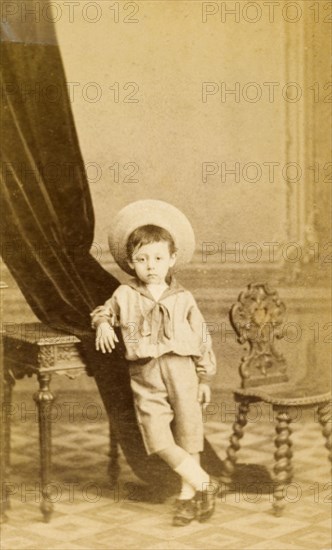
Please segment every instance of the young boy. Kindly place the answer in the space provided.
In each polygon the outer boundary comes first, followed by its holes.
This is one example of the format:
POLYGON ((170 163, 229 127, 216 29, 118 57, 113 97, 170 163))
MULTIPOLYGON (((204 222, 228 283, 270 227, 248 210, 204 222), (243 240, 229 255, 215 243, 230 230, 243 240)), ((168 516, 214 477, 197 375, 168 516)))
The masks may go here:
POLYGON ((111 298, 92 312, 92 325, 96 330, 96 349, 104 353, 112 351, 118 341, 113 327, 120 326, 126 350, 126 357, 130 363, 129 369, 136 413, 147 454, 157 453, 181 477, 182 485, 173 520, 174 525, 186 525, 196 517, 201 522, 206 520, 213 514, 215 502, 209 476, 200 466, 199 454, 203 449, 203 428, 201 404, 210 400, 209 382, 216 369, 210 337, 203 338, 203 328, 204 320, 191 293, 178 284, 170 272, 174 266, 188 261, 194 249, 194 235, 190 224, 184 214, 174 207, 161 201, 147 200, 133 203, 123 209, 116 217, 110 239, 111 250, 117 247, 116 261, 125 271, 135 274, 135 278, 117 288, 111 298))

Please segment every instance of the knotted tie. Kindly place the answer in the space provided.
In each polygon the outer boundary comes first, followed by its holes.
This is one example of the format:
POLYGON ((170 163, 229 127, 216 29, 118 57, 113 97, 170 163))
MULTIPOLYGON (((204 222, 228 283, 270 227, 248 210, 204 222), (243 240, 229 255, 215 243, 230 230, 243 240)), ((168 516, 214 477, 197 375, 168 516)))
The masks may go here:
POLYGON ((142 336, 151 336, 152 343, 158 343, 158 339, 159 335, 162 335, 169 339, 171 338, 171 321, 170 314, 168 310, 164 304, 158 302, 144 315, 142 324, 141 331, 142 336))

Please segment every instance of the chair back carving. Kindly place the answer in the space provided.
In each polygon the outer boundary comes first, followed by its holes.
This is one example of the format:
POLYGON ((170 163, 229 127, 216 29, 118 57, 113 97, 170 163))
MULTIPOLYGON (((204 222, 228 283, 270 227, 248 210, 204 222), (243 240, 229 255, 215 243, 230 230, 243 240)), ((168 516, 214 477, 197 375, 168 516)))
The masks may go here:
POLYGON ((274 344, 275 339, 283 338, 281 327, 286 309, 285 305, 279 298, 278 293, 266 284, 258 283, 251 283, 239 296, 238 301, 233 306, 230 312, 230 321, 238 337, 238 343, 250 345, 246 355, 242 358, 239 370, 242 382, 242 388, 255 387, 261 385, 280 383, 288 381, 286 362, 282 354, 277 351, 274 344))

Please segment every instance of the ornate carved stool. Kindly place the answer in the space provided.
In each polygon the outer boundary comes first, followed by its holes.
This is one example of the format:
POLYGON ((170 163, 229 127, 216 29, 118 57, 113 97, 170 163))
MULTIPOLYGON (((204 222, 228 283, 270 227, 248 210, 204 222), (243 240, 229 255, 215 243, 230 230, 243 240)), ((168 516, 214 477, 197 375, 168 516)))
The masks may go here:
POLYGON ((320 424, 326 441, 325 445, 329 452, 329 458, 331 462, 331 392, 325 392, 326 388, 321 388, 316 380, 309 379, 295 385, 289 384, 286 361, 282 355, 275 349, 274 340, 282 337, 281 328, 286 308, 275 290, 270 289, 266 284, 257 283, 248 285, 247 289, 239 295, 238 301, 232 308, 230 314, 231 322, 241 344, 249 343, 249 351, 242 359, 239 369, 242 381, 241 388, 234 391, 235 400, 239 405, 237 417, 233 425, 233 431, 227 451, 221 482, 229 487, 233 476, 244 428, 247 423, 248 410, 251 403, 264 402, 271 405, 276 423, 273 507, 276 515, 281 516, 284 505, 284 493, 285 487, 292 477, 291 422, 292 418, 291 410, 295 408, 316 408, 320 424))
MULTIPOLYGON (((50 480, 51 460, 51 408, 54 397, 50 387, 51 378, 53 374, 64 374, 69 378, 73 379, 82 374, 89 374, 80 353, 80 341, 77 337, 52 329, 42 323, 10 324, 2 335, 3 357, 3 368, 1 373, 2 387, 2 424, 4 444, 1 455, 2 474, 7 470, 10 464, 10 417, 12 388, 16 379, 21 379, 25 376, 36 374, 39 384, 39 388, 34 395, 38 410, 40 449, 40 469, 42 498, 40 506, 45 522, 50 521, 53 508, 53 504, 48 496, 47 489, 50 480)), ((115 482, 119 471, 118 462, 118 447, 116 439, 112 433, 111 441, 109 471, 111 482, 115 482)), ((3 519, 5 519, 5 510, 8 505, 8 497, 2 493, 2 509, 3 519)))

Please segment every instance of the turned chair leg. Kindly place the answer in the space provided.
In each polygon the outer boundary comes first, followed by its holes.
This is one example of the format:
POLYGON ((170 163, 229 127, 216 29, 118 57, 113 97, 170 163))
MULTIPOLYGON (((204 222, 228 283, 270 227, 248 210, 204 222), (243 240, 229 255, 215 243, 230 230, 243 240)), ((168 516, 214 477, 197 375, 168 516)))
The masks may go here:
POLYGON ((291 442, 290 438, 291 432, 290 426, 291 420, 287 411, 283 411, 279 410, 277 414, 277 418, 275 444, 276 449, 274 455, 275 459, 274 472, 275 476, 274 497, 273 508, 276 516, 281 516, 285 503, 284 499, 285 493, 285 487, 289 481, 292 470, 291 459, 292 455, 291 448, 291 442))
POLYGON ((109 454, 110 458, 108 468, 108 472, 110 483, 111 488, 115 487, 118 481, 120 471, 119 460, 119 453, 118 442, 115 431, 112 428, 111 420, 109 423, 110 443, 110 450, 109 454))
POLYGON ((331 423, 332 425, 331 418, 331 403, 326 403, 319 406, 317 410, 318 414, 318 418, 322 428, 322 433, 326 440, 325 445, 328 451, 328 457, 331 463, 332 461, 332 428, 331 423))
POLYGON ((249 401, 241 401, 239 405, 237 416, 232 428, 233 430, 230 439, 230 444, 226 451, 226 457, 223 463, 223 472, 219 479, 223 490, 223 485, 225 485, 228 489, 231 484, 237 460, 237 454, 240 448, 240 440, 244 434, 244 428, 247 423, 247 415, 249 407, 249 401))
POLYGON ((39 386, 39 390, 35 393, 34 398, 38 408, 39 424, 40 455, 41 465, 41 486, 42 498, 40 508, 46 523, 50 521, 53 510, 53 504, 49 498, 48 489, 48 485, 50 480, 51 462, 51 429, 50 408, 54 399, 54 397, 49 387, 51 379, 51 375, 47 373, 39 373, 38 376, 39 386))

